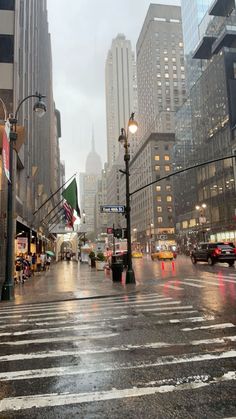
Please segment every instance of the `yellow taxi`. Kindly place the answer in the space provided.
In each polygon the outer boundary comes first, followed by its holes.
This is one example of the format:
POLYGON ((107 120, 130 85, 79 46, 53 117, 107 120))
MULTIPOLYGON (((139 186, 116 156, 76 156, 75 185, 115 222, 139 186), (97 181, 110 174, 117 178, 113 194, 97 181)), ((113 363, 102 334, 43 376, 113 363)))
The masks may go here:
POLYGON ((143 256, 143 254, 141 252, 137 251, 133 251, 132 253, 132 257, 135 258, 142 258, 143 256))
POLYGON ((154 260, 172 260, 174 259, 174 255, 172 251, 168 250, 162 250, 155 252, 151 254, 151 259, 154 260))

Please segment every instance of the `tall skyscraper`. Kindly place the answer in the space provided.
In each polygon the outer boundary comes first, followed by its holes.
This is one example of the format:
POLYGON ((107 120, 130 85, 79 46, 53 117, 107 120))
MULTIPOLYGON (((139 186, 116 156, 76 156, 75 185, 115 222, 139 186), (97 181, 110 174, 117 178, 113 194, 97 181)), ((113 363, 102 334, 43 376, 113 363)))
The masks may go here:
POLYGON ((131 42, 122 34, 118 34, 116 38, 112 40, 112 44, 107 56, 105 74, 106 96, 106 110, 107 132, 107 146, 108 166, 111 167, 118 157, 120 145, 119 146, 118 139, 122 127, 126 128, 128 120, 132 112, 137 112, 137 97, 136 74, 135 59, 134 54, 132 51, 131 42))
POLYGON ((92 148, 86 159, 85 173, 80 173, 80 203, 81 211, 85 213, 85 218, 87 233, 95 233, 95 196, 97 192, 97 184, 99 176, 101 176, 102 169, 102 165, 101 158, 95 150, 95 146, 94 135, 92 135, 92 148))
MULTIPOLYGON (((40 251, 45 245, 45 237, 48 233, 48 227, 45 222, 45 216, 59 201, 60 196, 55 196, 33 217, 34 211, 54 192, 60 187, 60 162, 59 143, 58 139, 61 135, 60 122, 60 114, 55 108, 52 89, 52 68, 51 45, 48 23, 46 0, 39 1, 33 0, 8 0, 0 2, 0 97, 4 102, 9 113, 15 110, 20 101, 37 91, 46 95, 47 112, 40 121, 33 111, 34 100, 30 99, 24 102, 20 108, 18 115, 18 125, 19 133, 17 141, 14 169, 15 179, 14 185, 16 194, 14 213, 16 217, 14 228, 16 238, 19 233, 27 239, 27 251, 40 251)), ((0 281, 4 272, 6 224, 6 197, 7 183, 5 175, 0 170, 0 281)), ((0 119, 3 125, 4 116, 0 104, 0 119)), ((0 137, 2 132, 0 126, 0 137)))
POLYGON ((185 99, 185 81, 184 58, 181 17, 181 11, 180 7, 155 4, 151 4, 148 10, 137 44, 137 72, 138 94, 139 126, 138 135, 143 142, 149 136, 151 132, 174 132, 174 115, 176 111, 182 104, 185 99))
POLYGON ((213 0, 181 0, 182 23, 183 31, 184 48, 187 85, 188 89, 189 90, 195 82, 201 75, 201 61, 192 59, 193 53, 200 39, 199 28, 200 22, 201 22, 209 7, 213 0))

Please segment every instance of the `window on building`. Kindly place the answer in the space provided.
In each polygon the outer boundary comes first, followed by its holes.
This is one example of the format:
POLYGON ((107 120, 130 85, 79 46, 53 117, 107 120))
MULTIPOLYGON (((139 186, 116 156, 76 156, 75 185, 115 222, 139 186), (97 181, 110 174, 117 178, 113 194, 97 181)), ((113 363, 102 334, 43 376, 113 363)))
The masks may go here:
POLYGON ((183 48, 181 47, 183 47, 183 42, 179 42, 179 47, 183 48))
POLYGON ((15 0, 0 0, 0 10, 14 10, 15 8, 15 0))
POLYGON ((168 57, 164 57, 164 61, 168 62, 169 58, 168 60, 168 57))
POLYGON ((162 84, 161 81, 158 81, 157 84, 159 86, 163 85, 162 84))
POLYGON ((171 185, 166 185, 166 191, 171 191, 171 185))
POLYGON ((233 69, 234 75, 234 79, 236 79, 236 62, 234 63, 233 64, 233 69))
POLYGON ((14 37, 11 35, 0 35, 0 62, 5 63, 13 63, 14 55, 14 37))
POLYGON ((167 212, 172 213, 173 212, 173 208, 171 206, 167 206, 167 212))
POLYGON ((155 161, 159 161, 160 160, 160 156, 159 155, 155 155, 155 161))
POLYGON ((165 150, 169 150, 169 145, 167 145, 169 144, 165 145, 165 150))
POLYGON ((166 65, 164 66, 165 70, 168 70, 170 68, 168 67, 170 66, 166 65))
POLYGON ((156 191, 161 191, 161 186, 157 185, 159 186, 156 186, 156 191))
POLYGON ((171 195, 167 195, 166 199, 167 201, 168 202, 172 202, 172 196, 171 195))
POLYGON ((158 217, 157 219, 158 223, 162 223, 163 222, 163 218, 162 217, 158 217))
POLYGON ((172 62, 176 62, 176 58, 174 56, 172 59, 172 62))
POLYGON ((165 73, 165 78, 169 78, 169 73, 165 73))
POLYGON ((170 160, 170 156, 168 155, 164 155, 164 159, 165 161, 169 161, 170 160))
POLYGON ((155 165, 155 170, 158 171, 160 170, 160 166, 159 165, 155 165))
POLYGON ((169 172, 170 170, 170 165, 165 165, 165 167, 164 167, 166 172, 169 172))
POLYGON ((160 206, 157 207, 157 212, 160 212, 158 213, 162 212, 162 207, 160 206))
POLYGON ((162 198, 159 194, 157 197, 157 202, 161 202, 162 200, 162 198))

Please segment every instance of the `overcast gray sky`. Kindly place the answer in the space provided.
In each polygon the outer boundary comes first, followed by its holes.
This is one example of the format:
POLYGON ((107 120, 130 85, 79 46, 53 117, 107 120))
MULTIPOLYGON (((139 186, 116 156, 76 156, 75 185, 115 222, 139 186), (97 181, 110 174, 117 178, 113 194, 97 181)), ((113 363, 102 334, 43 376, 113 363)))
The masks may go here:
MULTIPOLYGON (((105 91, 105 60, 113 38, 119 33, 124 33, 127 39, 131 40, 134 51, 150 2, 150 0, 47 0, 48 8, 49 28, 51 35, 52 44, 54 95, 56 106, 61 114, 62 130, 61 147, 61 159, 65 160, 67 180, 74 173, 84 171, 86 158, 91 149, 92 127, 94 125, 95 143, 96 151, 100 154, 103 163, 107 160, 106 145, 105 91)), ((155 3, 180 5, 180 0, 160 0, 155 3)))

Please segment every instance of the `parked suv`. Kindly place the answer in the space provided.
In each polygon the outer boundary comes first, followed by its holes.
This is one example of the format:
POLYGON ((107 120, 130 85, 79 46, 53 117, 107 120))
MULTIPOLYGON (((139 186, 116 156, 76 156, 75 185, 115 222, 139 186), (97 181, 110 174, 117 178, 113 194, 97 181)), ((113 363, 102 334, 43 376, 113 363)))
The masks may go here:
POLYGON ((216 242, 218 243, 200 243, 195 250, 192 251, 191 256, 192 263, 195 264, 199 261, 207 261, 208 265, 212 265, 218 262, 227 263, 231 266, 233 266, 236 259, 236 249, 232 243, 216 242))

